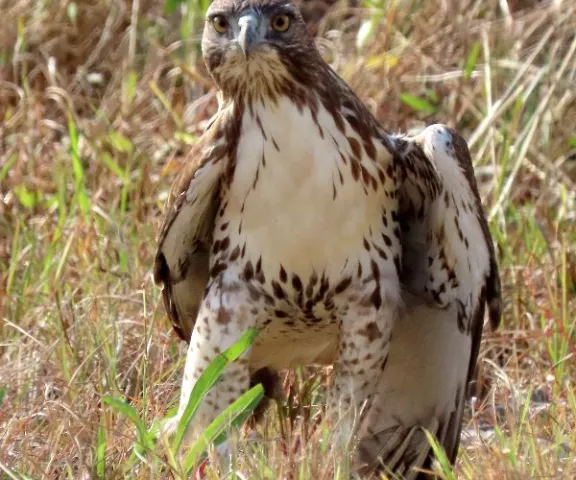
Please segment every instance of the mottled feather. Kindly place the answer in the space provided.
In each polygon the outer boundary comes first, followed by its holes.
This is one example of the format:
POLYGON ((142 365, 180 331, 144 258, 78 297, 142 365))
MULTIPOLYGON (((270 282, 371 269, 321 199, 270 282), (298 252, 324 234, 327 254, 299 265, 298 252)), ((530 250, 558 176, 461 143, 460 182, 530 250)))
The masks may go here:
POLYGON ((153 272, 155 282, 163 286, 162 295, 166 311, 175 330, 182 339, 189 342, 200 302, 208 279, 209 253, 212 243, 212 231, 214 219, 219 203, 219 178, 226 149, 220 147, 219 140, 221 133, 220 120, 211 124, 198 143, 191 149, 186 161, 173 184, 165 204, 165 212, 157 239, 158 247, 153 272), (213 180, 204 191, 195 189, 195 180, 212 173, 213 180), (170 243, 166 245, 167 237, 170 243))

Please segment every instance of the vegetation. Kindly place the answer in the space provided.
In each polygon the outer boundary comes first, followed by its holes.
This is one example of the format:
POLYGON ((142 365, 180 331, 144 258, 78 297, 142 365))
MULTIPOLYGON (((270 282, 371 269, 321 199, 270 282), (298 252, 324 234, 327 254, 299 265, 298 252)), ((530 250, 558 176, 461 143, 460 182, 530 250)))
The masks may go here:
MULTIPOLYGON (((145 0, 0 0, 3 25, 0 31, 0 478, 169 478, 183 473, 171 468, 170 450, 144 442, 155 419, 165 418, 176 404, 185 351, 172 333, 150 273, 156 228, 171 179, 216 108, 215 90, 199 56, 199 23, 204 5, 190 1, 183 10, 178 2, 145 0), (154 451, 142 462, 133 458, 145 445, 154 451)), ((384 125, 393 130, 417 129, 429 123, 446 123, 462 132, 470 142, 482 195, 500 258, 505 302, 503 323, 499 331, 486 333, 475 392, 467 414, 460 455, 454 471, 439 461, 441 478, 572 478, 576 477, 576 6, 573 1, 503 0, 366 0, 361 8, 346 10, 338 6, 318 25, 319 45, 325 58, 346 79, 384 125)), ((328 371, 290 373, 296 382, 284 404, 270 410, 256 430, 261 441, 252 442, 247 434, 238 440, 239 454, 234 466, 240 478, 345 478, 348 458, 330 443, 317 398, 322 397, 328 371)), ((216 461, 203 467, 206 478, 218 478, 216 461)))

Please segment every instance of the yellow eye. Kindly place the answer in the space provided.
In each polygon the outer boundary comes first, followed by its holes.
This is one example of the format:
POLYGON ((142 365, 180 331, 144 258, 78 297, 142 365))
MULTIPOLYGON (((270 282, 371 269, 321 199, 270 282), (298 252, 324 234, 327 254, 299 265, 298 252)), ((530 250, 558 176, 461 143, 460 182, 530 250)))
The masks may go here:
POLYGON ((225 16, 219 15, 215 15, 217 16, 213 17, 212 22, 214 28, 218 33, 222 34, 226 32, 228 28, 228 23, 224 17, 225 16))
POLYGON ((284 14, 281 14, 274 17, 271 23, 272 28, 276 31, 279 32, 283 32, 287 31, 290 25, 290 19, 288 15, 284 14))

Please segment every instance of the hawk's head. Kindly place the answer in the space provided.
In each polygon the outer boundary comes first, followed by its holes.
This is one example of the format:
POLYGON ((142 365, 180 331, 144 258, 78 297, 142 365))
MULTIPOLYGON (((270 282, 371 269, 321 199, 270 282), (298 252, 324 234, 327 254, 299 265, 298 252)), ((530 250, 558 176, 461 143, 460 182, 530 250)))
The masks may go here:
POLYGON ((203 56, 207 66, 216 83, 226 97, 236 98, 247 95, 255 99, 273 98, 301 86, 312 87, 318 80, 319 75, 326 67, 306 29, 306 25, 296 7, 288 0, 214 0, 207 13, 202 43, 203 56))

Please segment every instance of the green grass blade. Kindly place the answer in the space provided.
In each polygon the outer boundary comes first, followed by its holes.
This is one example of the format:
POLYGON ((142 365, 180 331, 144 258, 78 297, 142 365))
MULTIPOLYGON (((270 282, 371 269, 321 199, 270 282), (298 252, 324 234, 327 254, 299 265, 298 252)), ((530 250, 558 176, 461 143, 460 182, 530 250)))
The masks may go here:
POLYGON ((125 183, 129 182, 129 177, 128 175, 108 153, 103 153, 100 158, 106 167, 125 183))
POLYGON ((106 437, 103 417, 98 430, 97 436, 96 455, 96 475, 98 479, 105 479, 106 461, 105 457, 106 447, 106 437))
POLYGON ((164 9, 167 14, 173 13, 180 4, 185 3, 186 0, 165 0, 164 5, 164 9))
POLYGON ((188 475, 211 443, 218 443, 224 440, 226 432, 228 429, 242 423, 247 417, 256 407, 263 397, 265 393, 261 384, 255 386, 247 392, 242 395, 217 417, 204 432, 203 437, 196 441, 188 453, 185 460, 184 465, 185 471, 188 475))
POLYGON ((472 73, 477 63, 478 56, 481 50, 481 43, 477 40, 473 45, 471 50, 467 58, 465 67, 464 72, 464 79, 466 80, 470 79, 472 73))
POLYGON ((239 341, 217 356, 204 371, 194 386, 185 410, 178 424, 174 440, 172 446, 174 451, 178 451, 187 428, 202 399, 206 394, 221 377, 226 366, 241 356, 251 345, 259 331, 255 329, 248 329, 242 336, 239 341))
POLYGON ((400 96, 402 102, 414 109, 414 110, 430 114, 437 113, 438 108, 431 103, 427 100, 421 97, 417 97, 403 92, 400 96))
MULTIPOLYGON (((5 477, 11 480, 34 480, 34 478, 28 475, 21 473, 17 473, 9 469, 4 465, 0 462, 0 472, 2 472, 7 476, 5 477)), ((0 476, 1 479, 5 478, 0 476)))
POLYGON ((18 158, 18 154, 12 154, 5 163, 0 170, 0 184, 1 184, 8 174, 13 165, 15 164, 18 158))
POLYGON ((447 457, 445 452, 441 445, 437 441, 435 437, 428 431, 424 429, 424 432, 431 447, 434 453, 435 458, 440 466, 443 480, 457 480, 452 470, 451 464, 447 457))
POLYGON ((132 153, 134 149, 132 142, 126 137, 120 133, 116 131, 111 131, 108 135, 108 139, 110 143, 114 149, 121 153, 132 153))
POLYGON ((102 398, 103 402, 121 413, 129 419, 135 426, 137 430, 139 444, 146 449, 151 449, 154 445, 154 440, 152 435, 148 432, 144 423, 139 417, 135 409, 121 400, 107 395, 102 398))

